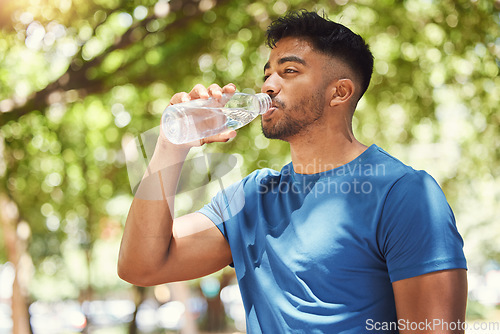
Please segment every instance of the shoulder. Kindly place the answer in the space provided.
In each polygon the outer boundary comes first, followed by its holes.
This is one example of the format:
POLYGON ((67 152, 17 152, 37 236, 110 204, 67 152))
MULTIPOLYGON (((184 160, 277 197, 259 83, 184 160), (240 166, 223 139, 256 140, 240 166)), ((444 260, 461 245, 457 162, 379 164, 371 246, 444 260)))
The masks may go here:
POLYGON ((370 153, 365 160, 366 164, 374 167, 376 171, 385 173, 382 176, 387 176, 398 179, 406 174, 411 173, 416 171, 412 167, 404 163, 400 160, 376 145, 372 145, 369 149, 370 149, 370 153))
POLYGON ((257 187, 264 186, 269 183, 273 183, 273 180, 281 179, 285 174, 285 176, 290 174, 287 171, 289 165, 285 165, 280 172, 274 169, 266 168, 259 169, 252 172, 246 177, 242 181, 246 188, 254 186, 257 187))
POLYGON ((399 178, 391 187, 387 195, 383 204, 380 220, 382 235, 386 238, 393 238, 393 240, 406 240, 406 238, 410 238, 414 240, 425 239, 432 239, 429 235, 440 236, 444 238, 443 233, 457 235, 455 218, 452 210, 441 188, 434 179, 427 172, 420 170, 413 170, 406 173, 399 178))
POLYGON ((388 199, 398 200, 398 202, 406 200, 414 204, 417 200, 435 204, 439 203, 447 205, 447 201, 441 188, 435 179, 424 170, 415 170, 411 169, 406 171, 401 177, 396 180, 392 186, 388 194, 388 199))
POLYGON ((263 184, 267 183, 268 178, 280 174, 277 171, 266 168, 255 170, 242 179, 222 189, 212 198, 212 202, 218 202, 226 205, 230 202, 234 202, 235 198, 240 202, 244 203, 246 197, 253 197, 252 195, 259 192, 263 184))
POLYGON ((283 169, 282 171, 278 171, 268 168, 261 168, 263 169, 258 169, 249 174, 247 177, 248 178, 257 182, 261 182, 266 180, 266 178, 280 176, 278 175, 282 174, 283 169))
POLYGON ((412 229, 418 227, 420 228, 433 226, 440 229, 444 224, 456 225, 453 213, 444 193, 440 186, 434 178, 424 170, 416 170, 393 157, 380 149, 379 151, 379 161, 385 161, 386 170, 383 176, 384 180, 385 188, 381 210, 381 224, 389 228, 400 229, 404 227, 412 229))
POLYGON ((371 145, 374 147, 372 153, 366 163, 377 173, 376 175, 383 178, 392 185, 391 191, 405 190, 408 191, 423 189, 431 190, 441 192, 441 188, 433 177, 424 170, 417 170, 401 161, 376 145, 371 145))

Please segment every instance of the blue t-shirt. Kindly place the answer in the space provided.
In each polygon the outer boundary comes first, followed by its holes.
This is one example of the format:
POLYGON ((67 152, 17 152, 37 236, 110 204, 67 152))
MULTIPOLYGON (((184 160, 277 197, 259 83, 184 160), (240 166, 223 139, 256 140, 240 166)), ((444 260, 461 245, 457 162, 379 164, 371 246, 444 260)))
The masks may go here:
POLYGON ((295 173, 291 163, 283 167, 280 172, 268 169, 257 170, 239 182, 221 191, 201 211, 217 225, 230 245, 234 266, 246 312, 248 333, 397 333, 397 321, 392 282, 436 271, 455 268, 466 268, 462 239, 456 228, 454 216, 441 189, 432 177, 423 171, 417 171, 395 159, 376 145, 372 145, 356 159, 347 164, 321 173, 309 175, 295 173), (389 330, 378 330, 383 326, 389 330))

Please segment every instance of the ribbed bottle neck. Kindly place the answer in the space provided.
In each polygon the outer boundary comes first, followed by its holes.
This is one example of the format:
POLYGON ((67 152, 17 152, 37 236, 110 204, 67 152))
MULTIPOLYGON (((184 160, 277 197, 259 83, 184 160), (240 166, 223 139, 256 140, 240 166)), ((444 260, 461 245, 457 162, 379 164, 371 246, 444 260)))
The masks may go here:
POLYGON ((267 94, 265 93, 257 93, 255 96, 257 97, 259 104, 259 114, 263 114, 268 111, 271 107, 272 103, 271 97, 267 94))

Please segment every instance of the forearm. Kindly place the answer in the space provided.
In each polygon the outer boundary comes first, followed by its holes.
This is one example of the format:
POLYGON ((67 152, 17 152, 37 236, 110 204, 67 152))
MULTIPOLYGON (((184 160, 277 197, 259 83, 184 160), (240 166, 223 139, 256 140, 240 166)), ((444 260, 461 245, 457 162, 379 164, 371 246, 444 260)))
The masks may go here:
POLYGON ((126 222, 119 255, 118 270, 119 276, 128 281, 135 281, 145 279, 166 261, 172 235, 172 227, 174 216, 174 198, 182 166, 189 149, 189 147, 173 145, 160 136, 155 151, 144 176, 138 188, 133 200, 126 222))

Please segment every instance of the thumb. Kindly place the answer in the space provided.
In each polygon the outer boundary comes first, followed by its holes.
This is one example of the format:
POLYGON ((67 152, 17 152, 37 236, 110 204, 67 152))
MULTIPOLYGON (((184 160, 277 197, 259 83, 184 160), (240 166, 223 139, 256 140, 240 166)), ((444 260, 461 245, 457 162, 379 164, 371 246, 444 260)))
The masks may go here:
POLYGON ((201 139, 200 142, 201 145, 210 143, 215 142, 226 142, 235 137, 237 133, 235 130, 230 130, 216 135, 201 139))

